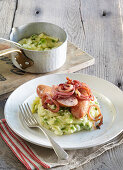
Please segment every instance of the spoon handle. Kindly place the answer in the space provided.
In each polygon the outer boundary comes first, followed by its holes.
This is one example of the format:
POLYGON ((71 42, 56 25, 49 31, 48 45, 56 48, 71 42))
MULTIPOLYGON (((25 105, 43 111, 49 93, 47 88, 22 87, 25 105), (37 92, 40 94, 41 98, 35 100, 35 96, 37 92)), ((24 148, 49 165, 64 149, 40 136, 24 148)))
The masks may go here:
POLYGON ((13 48, 8 48, 10 49, 1 50, 0 52, 0 56, 1 56, 12 53, 13 52, 17 52, 21 53, 21 51, 17 49, 13 48))
POLYGON ((16 45, 21 46, 19 43, 9 40, 4 38, 0 38, 0 40, 2 40, 12 43, 16 45))

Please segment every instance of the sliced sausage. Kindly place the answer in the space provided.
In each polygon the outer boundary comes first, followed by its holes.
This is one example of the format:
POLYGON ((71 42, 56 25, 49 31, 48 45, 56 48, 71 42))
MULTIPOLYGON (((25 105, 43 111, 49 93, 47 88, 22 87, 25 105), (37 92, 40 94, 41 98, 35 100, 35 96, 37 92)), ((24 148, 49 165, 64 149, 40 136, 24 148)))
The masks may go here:
MULTIPOLYGON (((79 118, 83 118, 87 113, 89 108, 90 102, 91 101, 85 100, 79 100, 77 105, 72 107, 71 108, 71 112, 74 117, 79 118)), ((83 89, 82 94, 87 95, 88 95, 86 91, 84 90, 83 89)))
POLYGON ((70 107, 75 106, 78 104, 78 101, 76 97, 72 96, 70 97, 65 99, 61 98, 57 99, 57 103, 58 102, 60 106, 66 107, 70 107))

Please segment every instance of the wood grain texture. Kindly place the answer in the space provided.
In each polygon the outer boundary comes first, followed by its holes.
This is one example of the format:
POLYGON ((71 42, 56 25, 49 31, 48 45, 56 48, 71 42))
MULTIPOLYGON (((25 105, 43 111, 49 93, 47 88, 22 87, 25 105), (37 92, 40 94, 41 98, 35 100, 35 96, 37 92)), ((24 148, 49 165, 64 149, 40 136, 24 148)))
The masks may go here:
POLYGON ((1 0, 0 3, 0 37, 9 38, 9 33, 10 35, 11 28, 13 24, 14 14, 16 7, 16 0, 11 0, 11 2, 7 0, 1 0))
POLYGON ((75 44, 80 47, 83 47, 84 35, 82 27, 80 12, 79 8, 80 8, 79 0, 46 0, 26 0, 26 3, 24 4, 25 1, 23 0, 19 1, 18 2, 18 7, 16 13, 14 22, 14 26, 18 26, 26 23, 33 22, 37 22, 41 21, 50 22, 56 24, 60 26, 66 30, 68 34, 69 41, 73 42, 75 44))
POLYGON ((122 3, 118 1, 112 0, 100 0, 102 1, 95 0, 91 1, 89 0, 83 1, 85 0, 81 0, 81 13, 85 31, 85 36, 86 36, 84 44, 84 50, 85 50, 93 56, 94 56, 96 60, 96 64, 90 68, 83 70, 84 73, 88 73, 105 79, 113 83, 123 89, 123 50, 122 45, 123 39, 122 32, 123 34, 122 22, 122 18, 119 7, 120 7, 122 3))
MULTIPOLYGON (((3 37, 7 37, 11 29, 11 25, 18 26, 29 22, 38 21, 45 21, 54 23, 60 26, 65 29, 68 33, 69 40, 75 44, 95 57, 96 61, 95 65, 80 71, 79 72, 95 75, 104 79, 108 80, 116 85, 123 90, 123 25, 123 0, 51 0, 26 0, 26 4, 24 0, 18 0, 17 8, 17 10, 15 4, 17 1, 11 0, 11 4, 9 0, 2 0, 0 3, 0 9, 2 9, 0 12, 0 23, 4 23, 0 31, 0 35, 3 37), (16 8, 15 19, 13 24, 14 12, 16 8), (7 15, 5 10, 5 8, 9 11, 7 15)), ((101 156, 93 160, 89 163, 77 169, 78 170, 123 170, 123 147, 122 145, 105 153, 101 156)), ((24 169, 23 165, 12 155, 0 138, 0 151, 2 147, 2 152, 0 152, 0 168, 3 169, 24 169)), ((1 109, 3 109, 4 102, 1 105, 1 109)), ((1 116, 2 114, 2 110, 0 110, 1 116)))

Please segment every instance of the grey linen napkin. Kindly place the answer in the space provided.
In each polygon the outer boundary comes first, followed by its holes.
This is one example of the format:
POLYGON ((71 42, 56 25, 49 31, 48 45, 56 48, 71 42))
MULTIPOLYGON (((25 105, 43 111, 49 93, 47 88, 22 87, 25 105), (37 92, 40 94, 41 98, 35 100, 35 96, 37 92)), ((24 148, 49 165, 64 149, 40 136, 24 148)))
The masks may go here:
MULTIPOLYGON (((35 145, 25 141, 22 138, 21 140, 25 142, 29 147, 41 161, 45 163, 51 167, 53 167, 50 169, 59 170, 69 170, 77 168, 87 163, 93 159, 99 156, 105 152, 106 151, 119 145, 123 143, 123 132, 116 137, 107 143, 99 146, 87 149, 83 149, 67 151, 67 152, 69 155, 69 159, 64 161, 58 161, 56 156, 53 150, 51 149, 44 148, 40 146, 35 145)), ((14 139, 12 139, 17 146, 17 147, 21 149, 26 156, 30 159, 32 159, 23 149, 18 142, 14 139)), ((46 169, 41 166, 41 165, 36 162, 35 161, 36 166, 40 169, 46 169)), ((0 119, 0 123, 4 128, 4 126, 3 122, 6 123, 5 120, 2 122, 0 119)), ((4 137, 4 134, 1 128, 0 127, 0 132, 4 137)), ((31 169, 35 169, 33 165, 31 165, 31 169)), ((19 138, 17 135, 15 136, 18 138, 19 138)), ((8 133, 7 131, 6 129, 6 133, 8 133)), ((7 139, 9 143, 9 141, 7 138, 6 141, 7 139)))
MULTIPOLYGON (((104 152, 117 146, 118 146, 123 143, 123 133, 121 133, 121 134, 114 138, 114 139, 107 143, 106 144, 91 148, 87 149, 83 149, 67 151, 68 155, 69 153, 69 157, 68 161, 58 161, 57 163, 57 158, 53 150, 52 149, 48 149, 38 146, 28 143, 28 144, 33 151, 38 155, 39 159, 43 160, 50 163, 50 165, 56 165, 56 167, 51 169, 58 170, 69 170, 77 168, 87 163, 93 159, 99 156, 104 153, 104 152), (64 164, 66 165, 63 165, 64 164)), ((41 167, 40 167, 40 169, 45 169, 41 167)))
MULTIPOLYGON (((71 170, 79 167, 89 162, 93 159, 99 156, 104 153, 104 152, 117 146, 118 146, 123 143, 123 133, 122 133, 116 137, 112 140, 105 144, 95 147, 87 149, 83 149, 68 151, 66 152, 69 154, 68 165, 66 161, 66 165, 61 167, 52 168, 52 169, 57 170, 71 170)), ((43 158, 43 159, 49 162, 53 162, 57 161, 57 159, 53 151, 53 150, 40 147, 36 146, 31 144, 30 147, 32 147, 40 158, 44 157, 43 158)))

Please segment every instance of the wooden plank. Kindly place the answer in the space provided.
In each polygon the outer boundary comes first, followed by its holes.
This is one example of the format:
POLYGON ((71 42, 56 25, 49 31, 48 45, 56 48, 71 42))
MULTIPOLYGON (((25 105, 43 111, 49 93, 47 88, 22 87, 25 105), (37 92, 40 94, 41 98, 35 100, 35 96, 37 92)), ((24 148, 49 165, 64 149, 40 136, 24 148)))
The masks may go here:
POLYGON ((14 13, 16 9, 16 0, 11 0, 11 2, 7 0, 0 0, 0 37, 9 38, 9 33, 10 35, 11 28, 13 24, 13 19, 14 13))
POLYGON ((122 13, 121 1, 113 0, 100 0, 102 1, 94 0, 91 4, 90 0, 81 0, 81 14, 84 25, 85 33, 86 38, 84 42, 84 50, 91 54, 91 55, 95 57, 96 61, 95 65, 90 68, 86 68, 86 69, 82 71, 85 73, 92 74, 110 81, 111 82, 123 89, 123 58, 122 60, 123 52, 122 41, 123 27, 122 18, 121 11, 122 13))
POLYGON ((53 23, 58 25, 65 29, 67 31, 69 40, 70 41, 77 45, 77 46, 82 48, 83 47, 84 35, 83 31, 82 26, 79 8, 79 1, 77 0, 51 0, 53 1, 49 0, 26 0, 26 2, 25 4, 25 0, 20 0, 22 1, 18 1, 18 6, 14 22, 14 26, 18 26, 26 23, 39 21, 43 21, 53 23))
POLYGON ((96 158, 89 163, 84 165, 84 166, 77 169, 78 170, 123 170, 123 160, 122 162, 123 156, 123 144, 119 146, 110 150, 107 152, 103 153, 100 157, 96 158))
MULTIPOLYGON (((68 42, 67 54, 67 58, 65 63, 61 68, 49 73, 43 74, 31 74, 23 72, 15 67, 14 66, 12 63, 9 55, 0 57, 0 95, 7 93, 12 91, 20 85, 26 82, 27 81, 37 77, 42 76, 49 74, 58 73, 71 73, 75 71, 77 71, 81 69, 89 66, 94 64, 95 60, 93 57, 84 52, 80 49, 74 45, 72 43, 68 42)), ((1 44, 0 46, 1 48, 1 44)))

